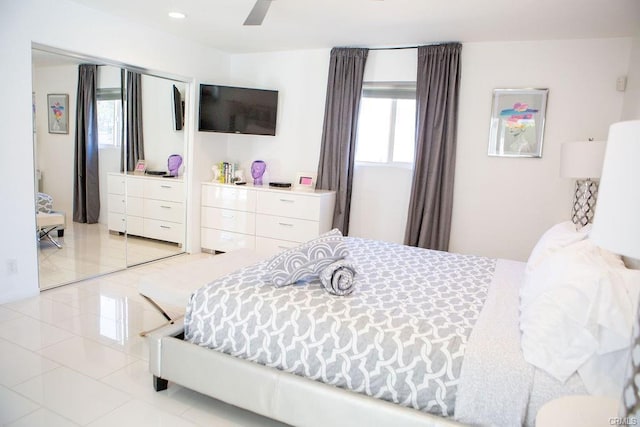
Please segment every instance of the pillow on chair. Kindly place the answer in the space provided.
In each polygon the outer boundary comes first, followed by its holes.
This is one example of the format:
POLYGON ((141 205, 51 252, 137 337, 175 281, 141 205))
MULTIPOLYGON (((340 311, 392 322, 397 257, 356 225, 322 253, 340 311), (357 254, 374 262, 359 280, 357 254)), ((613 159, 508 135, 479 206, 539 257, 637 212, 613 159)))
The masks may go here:
POLYGON ((50 213, 53 209, 53 198, 49 195, 45 193, 37 192, 37 212, 50 213))

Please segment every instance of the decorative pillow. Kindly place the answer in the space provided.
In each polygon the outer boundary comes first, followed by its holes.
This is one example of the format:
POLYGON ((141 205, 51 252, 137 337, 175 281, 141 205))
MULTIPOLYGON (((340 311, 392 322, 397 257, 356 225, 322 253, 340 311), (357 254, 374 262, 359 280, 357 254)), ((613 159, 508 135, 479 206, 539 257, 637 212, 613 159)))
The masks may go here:
POLYGON ((50 213, 53 209, 53 198, 49 195, 45 193, 37 192, 37 212, 50 213))
POLYGON ((563 382, 574 373, 578 372, 590 393, 601 393, 619 397, 622 385, 622 370, 629 346, 637 291, 633 291, 623 265, 618 257, 599 248, 588 239, 560 249, 548 256, 526 277, 520 292, 520 315, 521 343, 525 360, 563 382), (608 375, 610 379, 603 380, 608 375))
POLYGON ((555 225, 546 231, 539 240, 533 249, 527 262, 526 271, 528 275, 534 269, 549 255, 571 244, 586 239, 591 229, 592 225, 588 224, 577 231, 575 224, 570 221, 566 221, 555 225))
POLYGON ((320 272, 326 267, 337 260, 344 259, 348 254, 348 248, 341 233, 337 228, 295 248, 290 249, 275 256, 268 263, 266 268, 270 275, 270 281, 277 287, 286 286, 309 276, 318 276, 320 272))

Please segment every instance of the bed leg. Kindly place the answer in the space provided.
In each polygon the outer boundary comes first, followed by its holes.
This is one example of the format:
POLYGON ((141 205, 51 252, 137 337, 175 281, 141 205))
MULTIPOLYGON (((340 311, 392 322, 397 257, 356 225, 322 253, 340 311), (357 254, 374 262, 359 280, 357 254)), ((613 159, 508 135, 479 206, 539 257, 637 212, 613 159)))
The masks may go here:
POLYGON ((168 388, 168 380, 164 379, 161 378, 154 375, 153 378, 153 386, 155 391, 157 392, 165 390, 168 388))

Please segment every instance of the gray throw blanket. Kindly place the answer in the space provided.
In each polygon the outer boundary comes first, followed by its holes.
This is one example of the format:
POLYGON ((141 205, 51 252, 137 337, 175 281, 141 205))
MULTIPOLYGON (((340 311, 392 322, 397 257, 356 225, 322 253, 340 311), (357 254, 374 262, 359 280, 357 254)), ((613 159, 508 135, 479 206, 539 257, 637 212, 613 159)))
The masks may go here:
POLYGON ((343 296, 351 294, 354 290, 355 278, 357 271, 354 263, 344 259, 334 262, 322 270, 319 275, 320 280, 324 288, 331 294, 339 296, 343 296))

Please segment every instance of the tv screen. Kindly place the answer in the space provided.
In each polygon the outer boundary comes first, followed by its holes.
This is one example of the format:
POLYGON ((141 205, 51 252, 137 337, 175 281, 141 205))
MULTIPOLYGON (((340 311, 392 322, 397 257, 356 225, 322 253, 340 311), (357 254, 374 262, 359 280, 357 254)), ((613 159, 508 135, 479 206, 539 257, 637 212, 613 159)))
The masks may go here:
POLYGON ((173 84, 173 91, 172 95, 173 103, 173 107, 174 130, 178 131, 183 129, 184 121, 184 102, 182 99, 180 92, 177 87, 173 84))
POLYGON ((201 84, 200 89, 199 116, 199 131, 205 131, 260 135, 275 135, 278 95, 278 91, 213 85, 201 84))

